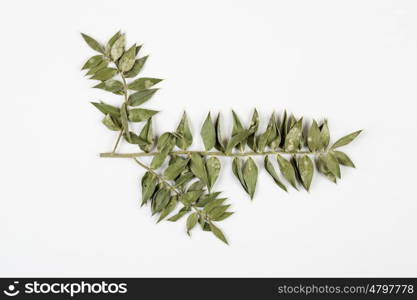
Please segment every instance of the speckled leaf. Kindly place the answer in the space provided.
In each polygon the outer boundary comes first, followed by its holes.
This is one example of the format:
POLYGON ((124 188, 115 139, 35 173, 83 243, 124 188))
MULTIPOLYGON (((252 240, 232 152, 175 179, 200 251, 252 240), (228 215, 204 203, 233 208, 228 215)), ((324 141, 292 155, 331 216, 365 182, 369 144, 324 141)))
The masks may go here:
POLYGON ((308 131, 308 133, 307 142, 309 150, 313 152, 320 150, 321 148, 322 143, 321 142, 321 137, 320 130, 316 121, 314 119, 308 131))
POLYGON ((159 111, 145 109, 137 108, 138 109, 133 109, 129 110, 128 115, 128 119, 132 122, 142 122, 147 120, 156 114, 159 111))
POLYGON ((300 120, 295 123, 287 134, 285 141, 285 147, 284 145, 285 150, 289 152, 293 152, 297 150, 299 148, 300 142, 302 135, 302 117, 300 120))
POLYGON ((284 147, 285 142, 287 133, 288 131, 287 123, 288 121, 287 113, 288 112, 284 111, 281 121, 281 125, 280 130, 281 138, 280 147, 284 147))
POLYGON ((92 49, 96 51, 104 54, 104 48, 101 44, 91 37, 83 33, 81 33, 81 34, 83 38, 86 42, 92 49))
POLYGON ((107 43, 106 47, 105 52, 107 56, 111 56, 110 55, 111 48, 116 41, 120 38, 121 34, 121 32, 119 31, 117 32, 111 37, 107 43))
POLYGON ((103 68, 97 71, 91 78, 92 79, 104 81, 108 80, 112 78, 117 74, 117 70, 113 68, 109 68, 105 67, 107 68, 103 68))
POLYGON ((130 135, 129 127, 128 116, 127 107, 125 103, 123 103, 120 109, 121 117, 121 121, 123 129, 124 132, 127 140, 129 141, 131 140, 130 135))
POLYGON ((254 195, 256 188, 258 173, 258 169, 256 164, 253 159, 249 157, 244 164, 242 174, 243 172, 243 178, 245 182, 246 188, 247 186, 247 191, 251 198, 252 200, 254 195))
POLYGON ((226 153, 231 153, 231 152, 235 146, 236 147, 239 144, 243 143, 248 136, 248 130, 245 130, 244 128, 244 130, 240 132, 233 136, 232 137, 228 143, 226 149, 226 153))
POLYGON ((123 86, 122 82, 113 79, 109 79, 109 80, 104 81, 94 86, 93 88, 97 88, 102 89, 106 91, 112 92, 120 95, 123 90, 123 86))
POLYGON ((140 105, 146 102, 153 97, 153 95, 159 90, 157 89, 146 89, 134 93, 129 96, 128 100, 128 104, 131 106, 135 107, 140 105))
POLYGON ((248 193, 248 190, 245 182, 243 176, 243 166, 242 161, 240 158, 236 157, 233 159, 232 166, 232 170, 234 174, 238 179, 245 191, 248 193))
POLYGON ((253 113, 250 125, 248 130, 248 134, 247 143, 250 149, 251 149, 254 151, 258 150, 257 149, 257 143, 256 134, 259 127, 259 114, 257 110, 255 109, 253 113))
POLYGON ((127 78, 132 78, 138 75, 142 69, 146 62, 148 58, 148 56, 144 56, 144 57, 137 59, 136 59, 134 64, 131 70, 125 73, 124 76, 127 78))
POLYGON ((188 191, 184 194, 181 196, 180 200, 185 206, 189 206, 196 202, 199 197, 201 196, 202 192, 201 190, 197 190, 193 191, 188 191))
POLYGON ((89 69, 94 67, 98 65, 102 62, 103 62, 103 55, 96 55, 94 56, 93 56, 89 59, 86 62, 83 66, 82 69, 83 70, 89 69))
POLYGON ((323 155, 321 155, 317 158, 316 163, 316 165, 319 172, 326 176, 328 179, 336 184, 337 183, 337 179, 336 176, 331 173, 328 168, 326 164, 326 160, 324 159, 323 155))
POLYGON ((275 169, 273 165, 270 161, 268 155, 266 155, 264 160, 264 164, 265 168, 270 175, 278 186, 285 191, 287 191, 287 189, 286 187, 279 178, 278 174, 277 174, 275 169))
MULTIPOLYGON (((233 124, 232 131, 232 135, 231 142, 235 136, 240 134, 243 132, 245 132, 245 130, 239 118, 235 112, 235 111, 232 110, 233 124)), ((235 144, 232 148, 235 147, 241 151, 245 150, 244 149, 245 143, 246 142, 242 140, 238 142, 240 143, 235 144)), ((230 149, 228 152, 229 152, 232 150, 230 149)))
POLYGON ((313 162, 307 155, 303 155, 303 156, 298 158, 297 161, 298 169, 302 184, 307 191, 309 191, 311 184, 314 172, 314 166, 313 162))
POLYGON ((338 178, 341 178, 341 175, 339 163, 335 155, 331 152, 328 153, 323 155, 322 154, 323 160, 324 162, 329 171, 338 178))
POLYGON ((200 132, 205 148, 206 151, 210 151, 214 146, 216 142, 216 134, 214 125, 211 118, 211 114, 209 113, 206 118, 204 122, 200 132))
POLYGON ((114 61, 115 61, 121 57, 123 55, 125 46, 125 35, 123 34, 121 34, 119 38, 115 41, 111 48, 110 53, 111 56, 114 61))
POLYGON ((151 150, 155 140, 154 135, 152 123, 152 118, 149 118, 144 126, 141 131, 139 135, 139 136, 142 140, 146 141, 146 145, 139 145, 140 149, 146 152, 152 151, 151 150))
POLYGON ((110 130, 115 131, 120 131, 121 129, 121 123, 120 125, 116 118, 113 117, 109 114, 107 114, 103 120, 102 119, 102 123, 110 130))
POLYGON ((144 77, 143 78, 139 78, 128 84, 128 88, 131 90, 139 91, 151 88, 153 86, 162 81, 163 79, 144 77))
POLYGON ((107 67, 109 63, 109 61, 107 59, 103 59, 99 64, 95 66, 90 68, 90 69, 86 74, 86 76, 93 75, 100 70, 107 67))
POLYGON ((221 165, 220 160, 216 157, 209 157, 206 161, 206 166, 208 177, 208 186, 209 190, 213 187, 219 175, 221 169, 221 165))
POLYGON ((362 131, 363 130, 359 130, 359 131, 354 132, 343 137, 336 141, 331 147, 331 149, 333 149, 344 146, 348 144, 354 140, 362 131))
POLYGON ((336 158, 339 163, 340 164, 346 166, 355 168, 355 166, 351 159, 350 159, 348 155, 347 156, 344 152, 338 151, 332 151, 336 158))
POLYGON ((180 122, 175 132, 178 136, 176 139, 176 144, 180 149, 185 150, 191 145, 193 141, 193 137, 190 129, 187 116, 185 112, 184 112, 180 122))
POLYGON ((136 52, 136 45, 133 45, 126 51, 120 59, 118 63, 119 68, 122 72, 126 72, 131 70, 135 62, 136 52))
POLYGON ((296 180, 296 176, 295 171, 291 163, 283 157, 282 156, 278 154, 277 157, 278 164, 281 172, 285 179, 296 189, 297 189, 296 180))

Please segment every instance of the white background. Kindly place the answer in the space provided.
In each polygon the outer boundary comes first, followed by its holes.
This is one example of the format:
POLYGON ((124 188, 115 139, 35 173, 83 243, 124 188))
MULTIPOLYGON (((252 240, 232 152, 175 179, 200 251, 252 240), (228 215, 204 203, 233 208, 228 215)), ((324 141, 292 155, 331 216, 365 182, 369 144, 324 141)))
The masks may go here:
MULTIPOLYGON (((417 1, 223 1, 14 1, 2 2, 0 12, 1 60, 0 235, 0 276, 417 276, 417 199, 415 195, 417 159, 415 153, 417 134, 416 108, 417 88, 417 1), (184 222, 155 224, 148 208, 139 208, 139 178, 144 172, 130 160, 99 158, 97 154, 111 149, 116 134, 106 130, 100 122, 102 115, 88 103, 99 99, 117 104, 119 97, 90 87, 94 84, 79 72, 83 62, 94 53, 78 35, 82 31, 104 42, 119 29, 126 31, 129 43, 145 43, 141 54, 151 54, 143 75, 165 78, 161 90, 145 107, 162 110, 155 120, 158 133, 174 129, 184 108, 189 113, 196 141, 194 148, 202 147, 198 132, 207 112, 222 111, 228 123, 232 107, 247 121, 255 105, 265 120, 273 110, 280 112, 285 108, 308 119, 328 117, 333 140, 360 128, 366 131, 345 149, 357 165, 357 169, 344 168, 342 181, 336 186, 318 175, 314 180, 311 193, 291 191, 287 194, 277 188, 262 167, 255 199, 252 203, 231 174, 231 161, 223 161, 224 169, 217 187, 229 197, 236 214, 221 225, 231 242, 229 248, 207 233, 195 230, 191 239, 185 235, 184 222)), ((122 145, 125 151, 137 150, 122 145)))

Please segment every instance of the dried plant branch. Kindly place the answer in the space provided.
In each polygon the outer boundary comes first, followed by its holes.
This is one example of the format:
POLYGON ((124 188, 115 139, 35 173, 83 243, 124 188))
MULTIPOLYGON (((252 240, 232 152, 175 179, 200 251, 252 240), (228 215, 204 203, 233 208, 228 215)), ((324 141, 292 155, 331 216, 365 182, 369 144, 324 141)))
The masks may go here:
POLYGON ((234 213, 229 211, 230 205, 224 203, 228 200, 213 190, 221 169, 221 158, 232 158, 232 170, 244 190, 252 199, 255 195, 258 175, 258 167, 252 156, 263 156, 265 169, 279 188, 288 191, 287 184, 298 190, 300 185, 309 192, 315 169, 335 183, 341 178, 340 166, 355 167, 350 157, 337 149, 352 142, 362 131, 357 131, 343 137, 330 146, 330 134, 327 120, 320 123, 313 120, 309 126, 304 120, 286 112, 279 119, 272 113, 265 131, 259 134, 260 121, 258 113, 255 109, 249 126, 244 126, 237 114, 233 112, 233 128, 229 139, 223 139, 220 112, 214 122, 209 112, 200 131, 205 150, 189 151, 193 138, 187 115, 184 113, 175 131, 164 133, 157 138, 153 130, 152 117, 158 111, 138 107, 150 100, 157 91, 153 86, 163 80, 147 77, 136 78, 143 68, 148 56, 137 58, 141 46, 134 45, 125 50, 125 35, 118 31, 104 46, 89 36, 82 34, 83 38, 91 48, 100 53, 87 60, 82 69, 95 80, 100 80, 96 87, 123 97, 120 107, 100 102, 91 103, 105 115, 102 122, 108 129, 119 132, 112 152, 101 153, 99 157, 114 158, 130 158, 146 171, 141 181, 142 193, 142 205, 149 204, 153 215, 158 215, 158 222, 165 219, 174 222, 187 215, 186 226, 188 235, 198 223, 203 230, 211 232, 222 241, 228 243, 226 238, 215 222, 223 221, 234 213), (139 147, 143 152, 125 153, 116 152, 119 144, 122 140, 139 147), (131 123, 143 123, 141 131, 137 133, 130 130, 131 123), (147 165, 139 160, 142 157, 152 157, 151 164, 147 165))

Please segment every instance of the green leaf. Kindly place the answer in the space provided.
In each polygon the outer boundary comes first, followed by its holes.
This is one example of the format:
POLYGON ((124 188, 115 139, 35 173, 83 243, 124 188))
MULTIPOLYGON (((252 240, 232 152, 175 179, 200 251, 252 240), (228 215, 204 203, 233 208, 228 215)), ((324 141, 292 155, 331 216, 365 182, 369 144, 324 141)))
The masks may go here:
POLYGON ((98 65, 102 62, 103 62, 103 55, 95 55, 97 56, 92 56, 91 58, 87 60, 85 64, 83 65, 82 70, 84 70, 92 68, 98 65))
POLYGON ((116 117, 120 117, 120 109, 117 107, 110 105, 107 104, 103 102, 98 103, 96 102, 91 102, 96 108, 104 114, 106 115, 109 114, 112 116, 116 117))
POLYGON ((136 52, 136 45, 133 45, 126 51, 120 59, 118 63, 118 65, 120 69, 122 72, 126 72, 131 70, 135 62, 136 52))
POLYGON ((121 93, 123 89, 123 85, 120 81, 112 79, 110 79, 100 83, 93 87, 96 88, 103 89, 103 90, 119 94, 121 93))
MULTIPOLYGON (((232 136, 231 141, 232 141, 234 136, 238 135, 244 132, 246 132, 248 137, 249 134, 244 128, 239 118, 235 112, 235 111, 232 110, 233 122, 232 132, 232 136)), ((244 151, 245 142, 243 140, 238 143, 232 146, 229 152, 235 147, 241 151, 244 151)))
POLYGON ((164 79, 152 78, 145 77, 143 78, 139 78, 128 84, 128 88, 131 90, 139 91, 151 88, 153 86, 158 83, 162 81, 164 79))
POLYGON ((332 174, 338 178, 341 178, 341 175, 339 163, 335 155, 331 152, 329 152, 329 153, 321 155, 322 158, 324 163, 327 168, 332 174))
POLYGON ((146 123, 144 127, 142 129, 139 135, 139 136, 142 140, 146 141, 146 145, 139 145, 140 149, 146 152, 152 151, 151 150, 154 143, 154 135, 152 125, 152 118, 149 118, 146 123))
POLYGON ((203 192, 205 185, 201 180, 198 180, 194 182, 188 187, 187 191, 199 191, 203 192))
POLYGON ((301 179, 302 184, 307 191, 309 191, 311 184, 314 172, 314 166, 313 161, 307 156, 309 155, 303 155, 302 157, 298 158, 297 163, 298 168, 301 179))
POLYGON ((326 176, 329 180, 335 183, 337 183, 337 181, 336 176, 331 173, 328 168, 326 164, 326 160, 323 157, 323 155, 321 155, 317 158, 316 162, 317 170, 318 168, 319 172, 326 176))
POLYGON ((142 69, 148 58, 148 56, 146 56, 135 60, 135 62, 131 70, 127 72, 124 74, 125 78, 132 78, 138 75, 142 69))
POLYGON ((176 144, 180 149, 185 150, 192 144, 193 140, 192 134, 189 125, 187 116, 185 112, 184 112, 181 120, 176 130, 176 132, 179 136, 180 137, 176 139, 176 144))
POLYGON ((209 211, 208 214, 211 219, 215 219, 219 217, 225 213, 226 211, 230 206, 231 205, 220 205, 222 206, 218 206, 209 211))
POLYGON ((297 189, 296 180, 296 176, 295 171, 291 163, 280 155, 278 153, 277 158, 278 164, 281 172, 285 179, 296 189, 297 189))
POLYGON ((205 148, 206 151, 210 151, 215 145, 216 141, 216 133, 214 125, 212 121, 210 113, 209 113, 206 118, 201 129, 201 137, 202 137, 205 148))
POLYGON ((272 142, 276 136, 276 127, 275 114, 273 113, 270 118, 268 125, 264 133, 260 135, 257 141, 257 145, 258 149, 260 152, 264 151, 266 146, 269 142, 270 141, 272 142))
POLYGON ((161 213, 159 218, 157 222, 158 223, 164 219, 166 217, 173 211, 174 211, 176 207, 178 202, 178 197, 176 196, 172 196, 174 197, 171 197, 170 201, 163 211, 161 213))
POLYGON ((164 133, 158 140, 157 148, 160 152, 160 153, 154 156, 151 162, 150 168, 155 169, 156 169, 160 167, 164 162, 167 157, 174 147, 175 145, 175 139, 172 135, 171 133, 164 133))
POLYGON ((117 73, 117 69, 111 68, 107 68, 107 67, 99 70, 90 78, 93 79, 104 81, 108 80, 114 77, 117 73))
POLYGON ((141 182, 142 188, 142 205, 144 205, 153 195, 155 191, 158 184, 158 180, 156 176, 152 173, 150 172, 146 172, 142 178, 141 182))
POLYGON ((162 211, 168 204, 170 200, 170 191, 167 189, 160 189, 155 196, 154 201, 153 209, 153 213, 157 213, 162 211))
POLYGON ((148 144, 147 143, 146 140, 144 140, 133 132, 130 131, 129 134, 129 140, 124 132, 124 136, 126 140, 128 143, 140 146, 144 146, 148 144))
POLYGON ((213 197, 216 199, 211 199, 211 201, 208 201, 208 203, 204 205, 204 211, 208 213, 209 212, 216 207, 217 207, 223 204, 224 201, 228 199, 226 198, 217 198, 213 197))
POLYGON ((256 134, 259 127, 259 115, 257 110, 255 109, 253 113, 250 125, 248 131, 249 134, 247 139, 247 143, 250 149, 254 150, 252 151, 257 151, 256 134))
POLYGON ((102 121, 103 124, 109 129, 113 131, 120 131, 121 129, 121 123, 120 125, 116 118, 113 117, 109 114, 108 113, 102 121))
POLYGON ((221 169, 221 165, 220 160, 216 157, 211 157, 206 160, 206 166, 208 177, 208 186, 209 190, 213 187, 219 175, 221 169))
POLYGON ((320 132, 322 149, 327 149, 328 146, 330 141, 330 134, 328 126, 328 123, 326 119, 320 127, 320 132))
POLYGON ((231 152, 235 146, 236 147, 239 144, 243 143, 248 136, 249 135, 248 130, 244 130, 240 132, 233 136, 232 137, 228 143, 226 149, 226 153, 231 153, 231 152))
POLYGON ((189 206, 196 202, 200 196, 201 196, 202 192, 201 190, 196 190, 194 191, 188 191, 184 194, 181 196, 180 200, 184 205, 188 207, 189 206))
POLYGON ((348 144, 354 140, 362 131, 363 130, 359 130, 359 131, 354 132, 343 137, 336 141, 331 147, 331 149, 333 149, 344 146, 348 144))
POLYGON ((186 224, 187 230, 187 234, 190 235, 190 231, 194 228, 197 223, 199 218, 199 214, 197 212, 193 212, 195 213, 190 214, 187 219, 186 224))
POLYGON ((309 150, 313 152, 320 150, 322 148, 321 135, 319 127, 316 121, 314 119, 308 131, 308 133, 307 142, 309 150))
POLYGON ((214 224, 210 222, 210 224, 209 222, 210 228, 214 235, 219 239, 225 243, 228 244, 228 242, 226 238, 220 229, 214 225, 214 224))
POLYGON ((164 173, 164 177, 168 180, 173 180, 178 177, 183 170, 187 167, 189 160, 187 159, 178 159, 172 164, 168 166, 164 173))
POLYGON ((86 76, 89 75, 93 75, 100 70, 107 67, 109 63, 107 59, 103 59, 99 64, 91 68, 90 69, 86 74, 86 76))
POLYGON ((281 121, 281 126, 279 131, 280 131, 281 136, 280 147, 284 147, 285 142, 287 133, 288 131, 288 122, 287 113, 288 112, 284 111, 281 121))
POLYGON ((86 42, 92 49, 96 51, 104 54, 104 48, 101 44, 91 37, 83 33, 81 33, 81 34, 83 38, 86 42))
POLYGON ((128 116, 127 107, 125 103, 123 103, 120 110, 121 116, 121 121, 124 133, 125 133, 127 141, 130 141, 131 139, 129 128, 128 116))
POLYGON ((287 134, 285 141, 285 145, 284 147, 285 151, 292 152, 296 151, 299 148, 300 142, 302 135, 302 117, 300 120, 295 123, 287 134))
POLYGON ((190 208, 186 207, 183 208, 175 215, 169 218, 168 221, 175 222, 181 218, 185 215, 190 211, 190 208))
POLYGON ((110 53, 111 56, 114 61, 115 61, 121 57, 123 55, 125 46, 125 35, 123 34, 121 34, 119 38, 115 41, 111 48, 110 53))
POLYGON ((169 148, 173 147, 175 144, 175 138, 172 134, 171 132, 164 132, 159 138, 157 144, 157 149, 160 151, 164 149, 165 147, 169 146, 169 148))
POLYGON ((355 166, 351 159, 350 159, 348 155, 347 156, 344 152, 338 151, 332 151, 336 158, 339 163, 340 164, 346 166, 355 168, 355 166))
POLYGON ((138 106, 146 102, 150 99, 151 99, 153 95, 157 92, 158 89, 146 89, 134 93, 129 96, 128 100, 128 104, 131 106, 138 106))
POLYGON ((234 212, 224 212, 223 214, 217 217, 211 219, 214 221, 222 221, 234 214, 234 212))
POLYGON ((192 153, 191 156, 191 163, 190 168, 193 174, 198 178, 207 186, 209 184, 207 172, 203 158, 197 153, 192 153))
POLYGON ((145 109, 137 108, 138 109, 133 109, 129 110, 128 115, 128 119, 132 122, 142 122, 147 120, 156 114, 159 111, 145 109))
POLYGON ((233 159, 232 166, 232 170, 235 176, 237 177, 245 191, 248 193, 248 190, 244 179, 242 170, 243 168, 242 161, 240 158, 236 157, 233 159))
POLYGON ((221 114, 219 113, 217 117, 215 122, 216 134, 216 141, 215 148, 219 151, 224 152, 225 150, 225 145, 221 131, 221 122, 220 117, 221 119, 221 114))
POLYGON ((115 42, 121 37, 121 32, 119 31, 117 32, 111 37, 107 43, 106 48, 106 55, 108 56, 110 55, 110 51, 115 42))
POLYGON ((175 187, 182 187, 186 185, 188 183, 193 179, 194 179, 194 176, 192 172, 187 171, 187 172, 184 173, 180 175, 180 176, 175 182, 175 187))
POLYGON ((244 179, 248 194, 249 194, 251 198, 252 200, 255 192, 258 174, 258 169, 256 164, 253 159, 250 156, 246 161, 243 167, 243 179, 244 179))
POLYGON ((278 186, 285 191, 287 191, 287 189, 286 187, 279 178, 272 163, 270 161, 268 155, 266 155, 264 160, 264 164, 265 168, 270 175, 278 186))

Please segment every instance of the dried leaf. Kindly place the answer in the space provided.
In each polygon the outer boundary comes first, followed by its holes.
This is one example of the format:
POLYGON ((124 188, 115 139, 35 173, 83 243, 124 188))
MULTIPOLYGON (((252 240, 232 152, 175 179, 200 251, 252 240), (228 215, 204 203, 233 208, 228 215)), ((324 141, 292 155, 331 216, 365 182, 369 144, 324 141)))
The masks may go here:
POLYGON ((103 124, 109 129, 113 131, 120 131, 121 129, 121 125, 117 120, 117 119, 113 117, 109 114, 108 113, 102 121, 103 124))
POLYGON ((153 97, 153 95, 159 90, 157 89, 146 89, 134 93, 129 96, 128 100, 128 104, 133 107, 138 106, 146 102, 153 97))
POLYGON ((178 201, 178 197, 176 196, 172 196, 169 203, 168 204, 165 209, 163 209, 157 222, 158 223, 164 219, 166 217, 173 211, 174 211, 177 205, 178 201))
POLYGON ((210 113, 209 113, 206 118, 201 129, 201 137, 202 137, 205 148, 206 151, 210 151, 215 145, 216 141, 216 134, 214 125, 212 121, 210 113))
POLYGON ((257 110, 255 109, 253 113, 250 125, 248 130, 248 134, 247 143, 250 149, 254 150, 252 151, 257 151, 257 147, 256 136, 257 131, 259 127, 259 115, 257 110))
POLYGON ((121 57, 123 55, 125 46, 125 35, 123 34, 121 34, 119 38, 115 41, 111 48, 110 53, 113 60, 115 61, 121 57))
POLYGON ((164 177, 168 180, 173 180, 178 177, 183 170, 187 167, 189 160, 190 159, 178 159, 172 164, 168 166, 164 173, 164 177))
POLYGON ((214 221, 222 221, 234 214, 234 212, 224 212, 223 214, 217 217, 211 219, 214 221))
POLYGON ((128 111, 128 119, 132 122, 142 122, 147 120, 156 114, 159 111, 144 109, 139 108, 135 109, 132 109, 128 111))
POLYGON ((154 143, 154 135, 152 125, 152 118, 149 118, 144 126, 141 131, 139 135, 139 136, 142 140, 146 141, 146 144, 144 145, 139 145, 140 149, 146 152, 152 151, 151 150, 154 143))
POLYGON ((184 205, 185 206, 190 206, 197 201, 197 199, 201 196, 202 192, 201 190, 196 190, 194 191, 188 191, 184 194, 181 196, 180 200, 184 205))
POLYGON ((227 244, 228 244, 228 242, 226 238, 220 229, 214 225, 214 224, 210 222, 210 224, 209 222, 210 228, 214 235, 222 241, 227 244))
POLYGON ((255 192, 258 174, 258 169, 256 164, 253 159, 250 156, 246 161, 243 167, 243 179, 244 179, 248 194, 249 194, 251 198, 252 200, 255 192))
POLYGON ((190 168, 194 175, 198 178, 199 178, 207 187, 209 182, 207 172, 204 161, 200 154, 195 153, 191 153, 191 163, 190 168))
POLYGON ((231 153, 231 152, 235 146, 236 147, 239 144, 243 143, 248 136, 249 135, 248 130, 244 130, 240 132, 233 136, 232 137, 228 143, 226 149, 226 153, 231 153))
POLYGON ((313 152, 320 150, 322 148, 321 135, 319 127, 316 121, 314 119, 309 129, 308 134, 307 142, 309 150, 313 152))
POLYGON ((131 90, 140 91, 151 88, 153 86, 162 81, 164 79, 152 78, 145 77, 143 78, 139 78, 128 84, 128 88, 131 90))
POLYGON ((336 157, 332 152, 331 152, 321 155, 323 161, 328 170, 335 176, 338 178, 341 178, 340 166, 336 157))
POLYGON ((243 175, 243 166, 242 161, 240 158, 236 157, 233 159, 232 166, 232 170, 234 174, 238 179, 245 191, 248 193, 248 191, 243 175))
POLYGON ((187 230, 187 234, 190 235, 190 231, 194 228, 197 223, 199 218, 199 214, 197 212, 193 212, 195 213, 190 214, 187 219, 186 224, 187 230))
POLYGON ((108 80, 114 77, 117 73, 117 69, 111 68, 107 68, 107 67, 99 70, 90 78, 93 79, 104 81, 108 80))
POLYGON ((331 149, 333 149, 344 146, 348 144, 354 140, 362 131, 363 130, 359 130, 359 131, 354 132, 343 137, 336 141, 331 147, 331 149))
POLYGON ((330 141, 330 131, 329 133, 328 123, 326 119, 320 127, 321 144, 322 148, 323 149, 327 149, 328 146, 330 141))
POLYGON ((185 112, 184 112, 181 120, 176 130, 176 132, 179 136, 176 140, 176 144, 180 149, 185 150, 192 144, 193 140, 192 134, 189 125, 187 116, 185 112))
POLYGON ((120 59, 118 63, 119 68, 122 72, 126 72, 132 69, 133 66, 135 62, 136 52, 136 45, 133 45, 126 51, 120 59))
POLYGON ((105 115, 110 114, 111 116, 120 117, 120 109, 117 107, 110 105, 107 104, 103 102, 98 103, 96 102, 91 102, 95 107, 105 115))
POLYGON ((296 176, 295 171, 291 163, 283 157, 282 156, 278 154, 277 157, 278 164, 281 172, 285 179, 296 189, 297 189, 296 180, 296 176))
POLYGON ((285 191, 287 191, 287 189, 286 187, 279 178, 278 174, 277 174, 273 165, 270 161, 268 155, 266 155, 264 160, 264 164, 265 168, 270 175, 278 186, 285 191))
POLYGON ((300 120, 295 123, 287 134, 285 141, 285 145, 284 147, 285 151, 292 152, 296 151, 299 148, 300 142, 302 135, 302 117, 300 120))
POLYGON ((92 49, 96 51, 104 54, 104 48, 101 44, 91 37, 83 33, 81 33, 81 34, 83 38, 86 42, 92 49))
POLYGON ((355 168, 355 166, 351 159, 350 159, 348 155, 347 156, 344 152, 338 151, 332 151, 336 158, 339 163, 340 164, 346 166, 355 168))
POLYGON ((297 163, 300 177, 301 179, 302 184, 307 191, 309 191, 311 184, 314 172, 314 166, 313 161, 307 156, 309 155, 303 155, 303 156, 297 159, 297 163))
POLYGON ((152 173, 148 171, 149 172, 146 172, 142 178, 141 182, 142 188, 142 205, 144 205, 153 195, 155 191, 158 184, 158 180, 156 176, 152 173))
POLYGON ((223 140, 223 136, 221 130, 221 114, 219 113, 217 117, 215 122, 216 134, 216 139, 215 148, 219 151, 224 152, 225 150, 225 144, 223 140))
MULTIPOLYGON (((244 132, 247 132, 244 128, 239 118, 235 112, 235 111, 232 110, 233 122, 232 132, 232 136, 231 141, 232 141, 234 136, 241 134, 244 132)), ((241 141, 233 146, 231 148, 228 152, 230 152, 233 147, 235 147, 241 151, 245 151, 244 150, 245 143, 244 140, 241 141)))
POLYGON ((93 56, 89 59, 86 62, 83 66, 82 69, 83 70, 89 69, 94 67, 98 65, 102 62, 104 58, 103 55, 96 55, 94 56, 93 56))
POLYGON ((168 221, 175 222, 181 218, 185 215, 190 211, 190 208, 185 207, 183 208, 175 215, 169 218, 168 221))
POLYGON ((154 199, 153 212, 152 210, 153 215, 155 213, 161 212, 168 204, 170 200, 170 192, 168 189, 164 188, 161 188, 156 194, 154 199))
POLYGON ((97 88, 102 89, 106 91, 112 92, 118 94, 122 94, 123 89, 123 85, 120 81, 112 79, 110 79, 100 83, 93 87, 93 88, 97 88))
POLYGON ((221 169, 221 165, 220 160, 216 157, 211 157, 206 160, 206 168, 208 176, 208 189, 210 190, 214 185, 219 175, 221 169))
POLYGON ((148 56, 144 56, 144 57, 137 59, 136 59, 132 69, 124 74, 125 78, 132 78, 137 76, 140 72, 144 66, 148 58, 148 56))

